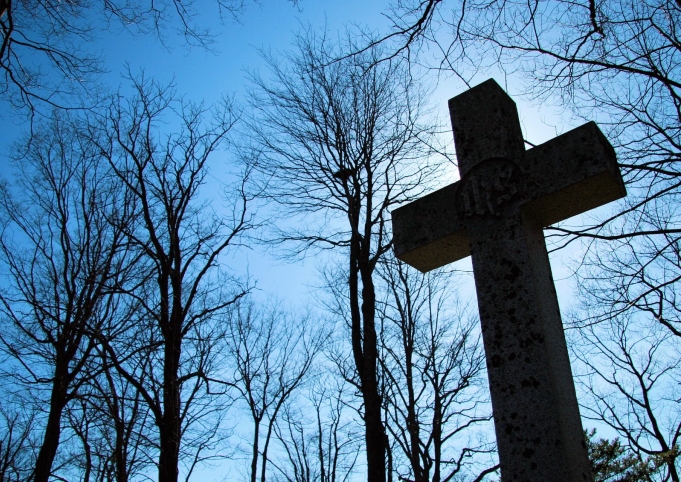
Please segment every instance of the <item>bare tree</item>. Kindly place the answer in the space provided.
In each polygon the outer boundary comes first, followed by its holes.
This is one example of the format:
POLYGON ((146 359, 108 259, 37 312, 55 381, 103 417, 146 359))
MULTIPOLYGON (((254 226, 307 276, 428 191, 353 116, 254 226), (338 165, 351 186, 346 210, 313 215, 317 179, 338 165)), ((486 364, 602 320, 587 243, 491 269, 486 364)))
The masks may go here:
POLYGON ((463 474, 480 476, 480 471, 490 473, 490 455, 496 450, 493 443, 485 442, 481 434, 489 424, 491 415, 486 386, 484 355, 477 330, 478 321, 455 296, 456 278, 450 273, 439 271, 423 275, 395 259, 384 259, 379 272, 385 287, 385 298, 380 306, 381 332, 381 346, 387 426, 398 453, 394 455, 396 470, 401 480, 444 482, 460 478, 463 474))
MULTIPOLYGON (((100 354, 103 367, 102 374, 99 378, 93 381, 95 392, 91 398, 92 410, 100 411, 103 421, 101 431, 101 446, 97 452, 101 467, 100 472, 105 472, 100 478, 119 482, 126 482, 134 475, 145 469, 151 463, 148 454, 151 445, 147 438, 150 430, 149 423, 150 414, 142 399, 141 393, 129 382, 118 374, 107 359, 107 352, 103 350, 100 354)), ((140 382, 144 384, 143 378, 140 382)))
POLYGON ((229 319, 228 348, 230 363, 235 373, 229 377, 229 382, 249 414, 253 430, 250 459, 249 477, 251 482, 266 481, 269 451, 278 417, 288 402, 302 386, 322 345, 321 331, 314 328, 308 316, 298 316, 273 308, 260 311, 250 302, 240 304, 229 319))
POLYGON ((218 383, 211 378, 225 328, 217 322, 250 289, 218 264, 227 251, 239 245, 241 236, 253 225, 247 207, 249 199, 243 188, 243 180, 238 182, 234 192, 226 192, 232 211, 218 216, 201 190, 208 175, 211 161, 238 117, 228 100, 210 112, 204 106, 179 102, 171 90, 141 79, 132 83, 136 94, 127 101, 115 101, 110 108, 107 121, 100 127, 108 139, 100 144, 101 155, 105 157, 135 203, 139 222, 131 228, 123 225, 127 241, 139 251, 143 283, 127 290, 126 294, 139 308, 137 336, 125 348, 106 343, 107 356, 120 375, 138 390, 151 412, 158 431, 158 479, 170 482, 177 481, 180 461, 187 462, 187 477, 218 441, 216 427, 222 414, 223 391, 213 392, 218 383), (161 128, 164 122, 174 122, 177 129, 167 133, 161 128))
MULTIPOLYGON (((85 480, 125 482, 132 480, 148 471, 153 465, 153 455, 156 446, 155 441, 149 439, 154 430, 149 410, 143 400, 139 391, 116 371, 109 360, 107 352, 99 346, 94 368, 98 375, 93 377, 82 390, 77 401, 67 410, 69 430, 74 433, 79 442, 74 449, 75 457, 70 463, 78 476, 85 480)), ((133 330, 125 330, 125 336, 135 335, 133 330)), ((140 379, 140 383, 144 384, 146 380, 140 379)))
POLYGON ((344 382, 333 374, 330 369, 315 379, 306 396, 300 397, 285 405, 284 410, 275 425, 275 435, 282 445, 285 456, 272 463, 279 474, 274 478, 292 482, 346 482, 352 475, 361 450, 358 442, 360 425, 348 414, 350 401, 344 392, 347 387, 344 382))
POLYGON ((7 408, 7 400, 4 400, 3 407, 0 407, 0 480, 4 482, 21 482, 29 480, 35 464, 35 454, 33 450, 33 432, 35 421, 35 413, 19 407, 7 408))
POLYGON ((48 481, 59 444, 63 411, 93 374, 88 367, 97 343, 94 333, 103 331, 116 307, 115 294, 128 275, 132 261, 121 228, 109 225, 109 218, 127 219, 126 206, 117 182, 106 165, 102 165, 95 145, 74 120, 57 116, 53 122, 41 126, 17 159, 16 191, 5 184, 0 195, 3 229, 0 239, 0 256, 7 281, 0 293, 0 304, 3 315, 2 350, 11 356, 10 370, 16 370, 14 380, 43 401, 46 419, 34 474, 35 481, 48 481))
POLYGON ((681 434, 681 418, 679 414, 678 366, 681 362, 677 340, 670 338, 664 329, 653 319, 641 319, 635 320, 622 316, 605 323, 592 324, 581 329, 573 342, 574 350, 584 369, 581 378, 586 397, 582 410, 585 417, 604 423, 615 431, 627 445, 628 450, 637 460, 655 462, 657 475, 650 479, 679 481, 679 438, 681 434))
POLYGON ((397 63, 374 63, 380 52, 375 51, 333 62, 340 54, 327 40, 310 35, 298 39, 298 52, 287 57, 286 67, 269 58, 273 81, 255 78, 256 88, 252 101, 256 116, 251 124, 254 146, 253 163, 267 185, 263 192, 299 227, 287 227, 277 240, 292 243, 294 253, 303 254, 310 248, 333 249, 342 252, 347 266, 349 328, 355 371, 353 382, 362 394, 368 473, 368 479, 377 482, 385 480, 387 439, 381 413, 382 399, 379 386, 376 322, 376 291, 374 277, 376 263, 392 247, 388 225, 390 208, 421 195, 434 170, 430 157, 436 127, 424 120, 428 111, 423 92, 404 66, 397 63))

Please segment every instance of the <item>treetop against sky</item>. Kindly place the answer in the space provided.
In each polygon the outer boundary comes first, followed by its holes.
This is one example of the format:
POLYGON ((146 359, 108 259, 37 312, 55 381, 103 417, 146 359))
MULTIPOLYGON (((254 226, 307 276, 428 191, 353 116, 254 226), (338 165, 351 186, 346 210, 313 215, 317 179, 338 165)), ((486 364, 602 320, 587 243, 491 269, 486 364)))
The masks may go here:
MULTIPOLYGON (((92 26, 87 43, 79 46, 90 56, 99 59, 102 73, 92 78, 92 92, 97 84, 102 92, 119 90, 122 95, 129 95, 130 83, 123 78, 142 75, 163 85, 172 84, 178 94, 186 100, 211 104, 226 96, 234 96, 237 102, 244 106, 251 83, 248 75, 255 73, 267 77, 267 67, 261 53, 275 55, 292 49, 296 34, 307 29, 317 32, 326 31, 331 39, 344 39, 348 32, 368 32, 375 36, 389 30, 391 24, 386 15, 391 2, 369 2, 354 0, 340 2, 302 1, 295 3, 282 0, 246 3, 235 15, 223 10, 221 15, 218 4, 211 2, 201 3, 189 19, 196 30, 209 32, 204 45, 183 34, 179 20, 171 16, 168 25, 161 24, 158 33, 146 24, 147 34, 133 24, 127 25, 115 18, 105 21, 102 13, 95 9, 85 10, 85 17, 81 21, 92 26)), ((308 289, 299 265, 279 262, 246 251, 239 254, 241 267, 259 280, 259 286, 265 290, 273 290, 286 297, 294 291, 302 296, 308 289), (299 283, 284 282, 295 278, 299 283)), ((540 143, 567 129, 561 119, 552 115, 550 108, 540 108, 517 99, 524 136, 534 143, 540 143)), ((0 103, 0 151, 9 152, 11 144, 30 128, 24 111, 11 105, 6 97, 0 103)), ((431 100, 448 130, 446 101, 467 87, 457 79, 433 72, 427 79, 435 85, 431 100)), ((491 74, 512 91, 516 81, 495 71, 475 76, 478 82, 491 74)), ((0 174, 11 175, 9 162, 0 163, 0 174)), ((456 167, 451 166, 450 173, 442 184, 453 181, 457 175, 456 167)), ((225 174, 214 170, 210 177, 222 183, 225 174)), ((49 105, 34 102, 40 112, 49 113, 49 105)), ((40 55, 29 51, 27 61, 40 61, 40 55)), ((557 279, 565 278, 569 274, 557 267, 557 279)), ((451 133, 445 132, 442 136, 451 143, 451 133)), ((436 56, 436 52, 426 52, 426 56, 436 56)))
MULTIPOLYGON (((236 16, 225 15, 221 22, 217 2, 200 2, 192 20, 198 29, 209 29, 211 37, 205 47, 188 42, 178 29, 179 23, 176 19, 160 31, 161 39, 153 33, 146 34, 137 32, 134 25, 128 28, 114 18, 106 28, 102 13, 94 9, 89 13, 94 28, 89 42, 81 46, 87 53, 100 59, 103 74, 93 77, 92 87, 100 83, 101 88, 131 95, 130 84, 124 77, 144 75, 146 79, 153 79, 162 85, 172 84, 178 94, 189 101, 211 104, 226 96, 234 96, 243 106, 249 85, 247 73, 262 69, 265 65, 259 52, 277 51, 291 48, 295 33, 306 28, 319 29, 326 28, 341 35, 344 29, 350 22, 375 28, 384 21, 380 14, 383 5, 352 0, 341 2, 308 2, 297 4, 283 0, 276 0, 261 3, 247 2, 236 16)), ((300 278, 296 266, 272 266, 273 259, 263 263, 262 256, 251 256, 251 252, 245 250, 239 255, 243 270, 263 280, 259 284, 262 288, 280 286, 284 280, 288 280, 283 295, 296 289, 290 280, 300 278), (281 271, 272 283, 268 283, 267 277, 281 271)), ((4 155, 12 149, 12 144, 30 128, 24 111, 11 105, 6 96, 0 99, 0 151, 4 155)), ((224 159, 213 164, 215 170, 211 172, 211 177, 221 183, 225 174, 217 171, 219 163, 224 161, 225 151, 216 155, 224 159)), ((11 176, 12 168, 5 158, 0 165, 0 176, 11 176)), ((27 62, 44 60, 34 52, 29 52, 27 62)), ((49 114, 51 106, 35 102, 40 111, 49 114)), ((301 293, 307 288, 301 287, 301 293)))

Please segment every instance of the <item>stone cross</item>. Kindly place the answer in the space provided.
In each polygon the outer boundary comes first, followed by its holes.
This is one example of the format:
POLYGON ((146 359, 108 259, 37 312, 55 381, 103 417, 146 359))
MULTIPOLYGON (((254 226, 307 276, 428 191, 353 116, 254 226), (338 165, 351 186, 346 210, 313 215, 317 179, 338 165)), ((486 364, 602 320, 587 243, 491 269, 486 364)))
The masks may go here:
POLYGON ((592 480, 559 308, 543 234, 543 228, 626 195, 613 148, 594 123, 588 123, 526 152, 514 101, 493 81, 489 80, 448 101, 461 180, 393 211, 394 250, 398 258, 424 272, 471 255, 484 342, 502 481, 571 482, 592 480))

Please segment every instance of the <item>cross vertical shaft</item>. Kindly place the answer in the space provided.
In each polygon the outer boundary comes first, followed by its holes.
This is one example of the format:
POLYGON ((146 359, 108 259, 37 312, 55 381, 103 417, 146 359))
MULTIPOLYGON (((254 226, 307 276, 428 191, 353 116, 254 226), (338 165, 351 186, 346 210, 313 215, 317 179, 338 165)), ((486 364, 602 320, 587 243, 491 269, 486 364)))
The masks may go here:
POLYGON ((503 480, 552 481, 575 481, 590 480, 586 450, 557 300, 541 228, 524 222, 519 213, 493 228, 495 235, 484 222, 472 224, 469 229, 473 265, 493 409, 497 442, 503 480))
POLYGON ((513 170, 524 161, 525 148, 515 104, 496 83, 487 82, 449 101, 458 163, 463 183, 464 216, 468 218, 468 233, 485 350, 502 476, 504 480, 563 481, 586 481, 591 479, 586 448, 557 299, 542 229, 521 213, 517 197, 525 180, 520 172, 506 176, 507 184, 496 190, 486 188, 500 177, 490 165, 505 163, 513 170), (510 197, 497 204, 495 196, 510 197), (475 211, 471 213, 470 202, 475 203, 475 211))
POLYGON ((562 482, 591 481, 591 474, 558 303, 543 235, 543 227, 623 196, 625 191, 612 148, 593 122, 525 152, 515 104, 495 82, 490 80, 450 100, 450 110, 461 180, 393 212, 394 245, 397 257, 425 272, 471 254, 479 308, 501 470, 502 481, 541 481, 562 482))

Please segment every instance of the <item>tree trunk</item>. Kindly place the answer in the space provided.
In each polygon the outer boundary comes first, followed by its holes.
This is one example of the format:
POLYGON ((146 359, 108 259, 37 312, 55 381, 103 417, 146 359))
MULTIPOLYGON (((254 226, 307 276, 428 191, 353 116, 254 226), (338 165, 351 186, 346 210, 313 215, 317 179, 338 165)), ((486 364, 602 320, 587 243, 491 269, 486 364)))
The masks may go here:
POLYGON ((679 480, 679 476, 675 465, 676 459, 675 457, 674 461, 667 464, 668 465, 670 477, 673 482, 678 482, 679 480))
POLYGON ((356 369, 360 379, 360 384, 362 392, 364 392, 363 384, 364 376, 364 357, 362 345, 363 341, 361 319, 361 314, 359 304, 359 275, 357 267, 359 255, 359 241, 354 238, 351 242, 350 255, 349 292, 351 316, 351 339, 353 355, 356 369))
POLYGON ((91 474, 92 470, 92 450, 90 444, 88 440, 90 434, 86 433, 83 439, 84 450, 85 462, 85 470, 82 477, 82 481, 90 481, 91 474))
POLYGON ((253 443, 252 449, 251 472, 251 476, 250 478, 251 482, 256 482, 257 476, 257 467, 259 447, 259 437, 260 419, 255 421, 255 425, 253 443))
POLYGON ((115 450, 116 482, 128 482, 127 456, 125 434, 125 426, 123 420, 119 417, 120 414, 117 410, 115 425, 116 429, 115 450))
POLYGON ((440 482, 441 478, 441 463, 442 441, 442 412, 441 395, 436 387, 433 418, 433 430, 432 428, 433 436, 434 458, 434 469, 433 482, 440 482))
POLYGON ((360 270, 362 277, 362 300, 363 356, 362 392, 365 406, 365 435, 367 454, 367 474, 369 482, 385 482, 386 470, 385 446, 386 436, 382 420, 382 399, 379 393, 377 370, 377 338, 375 326, 375 290, 369 266, 362 266, 360 270))
POLYGON ((179 367, 180 349, 179 330, 172 329, 167 331, 165 342, 164 379, 164 391, 163 395, 164 407, 161 426, 159 427, 160 443, 159 468, 159 481, 168 482, 177 482, 178 478, 179 451, 180 445, 180 397, 177 373, 179 367))
POLYGON ((34 482, 47 482, 50 476, 53 463, 58 448, 61 429, 61 418, 66 402, 66 397, 68 385, 67 374, 68 364, 58 362, 55 369, 55 376, 51 396, 49 412, 43 440, 36 462, 34 482))
MULTIPOLYGON (((269 423, 266 437, 265 442, 262 453, 261 481, 262 482, 266 482, 266 475, 268 456, 268 450, 272 432, 273 426, 273 421, 276 417, 276 415, 279 410, 280 404, 275 411, 269 423)), ((302 471, 302 465, 301 468, 302 471)))
POLYGON ((359 209, 354 209, 360 205, 359 200, 351 198, 349 204, 349 220, 353 234, 350 245, 350 274, 349 281, 351 317, 351 331, 353 355, 360 381, 365 411, 364 417, 367 464, 367 476, 369 482, 386 482, 386 435, 382 420, 382 401, 379 391, 377 375, 377 339, 375 325, 375 289, 372 277, 373 270, 369 261, 370 243, 370 229, 366 240, 359 235, 359 209), (360 298, 359 290, 359 278, 362 282, 362 293, 360 298))
POLYGON ((409 438, 409 442, 411 447, 409 456, 414 478, 414 482, 427 482, 427 478, 424 469, 421 465, 420 450, 420 426, 416 416, 416 403, 413 379, 413 329, 410 318, 405 318, 402 327, 403 344, 405 352, 405 364, 408 398, 406 427, 409 438))

